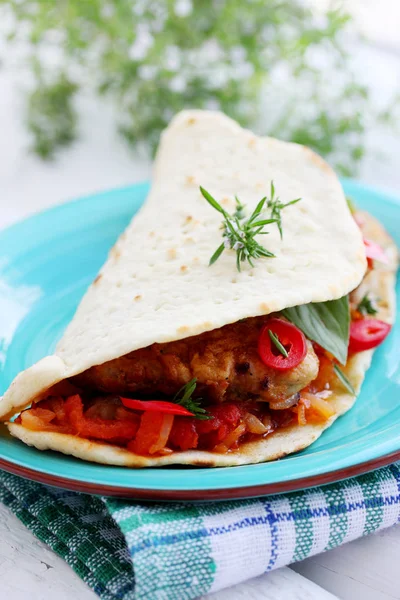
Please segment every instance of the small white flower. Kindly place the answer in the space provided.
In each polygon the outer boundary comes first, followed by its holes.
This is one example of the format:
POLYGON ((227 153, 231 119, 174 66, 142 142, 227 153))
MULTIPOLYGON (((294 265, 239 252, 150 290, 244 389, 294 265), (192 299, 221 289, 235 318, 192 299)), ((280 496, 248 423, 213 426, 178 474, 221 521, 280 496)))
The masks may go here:
POLYGON ((219 101, 213 98, 206 100, 204 108, 208 110, 220 110, 221 106, 219 101))
POLYGON ((165 67, 169 70, 173 71, 177 71, 180 69, 182 62, 182 55, 181 51, 178 46, 172 45, 165 49, 164 61, 165 67))
POLYGON ((244 248, 244 244, 241 242, 236 242, 233 247, 234 250, 236 250, 244 248))
POLYGON ((150 80, 154 79, 157 74, 158 70, 156 66, 152 65, 141 65, 138 69, 138 73, 139 77, 143 80, 150 80))
POLYGON ((251 63, 245 62, 235 66, 233 69, 232 76, 236 79, 240 80, 243 79, 247 79, 251 77, 254 73, 254 67, 251 63))
POLYGON ((180 93, 178 92, 183 92, 186 88, 187 82, 185 78, 181 75, 177 75, 170 81, 169 85, 170 89, 175 92, 180 93))
POLYGON ((115 9, 112 3, 108 4, 104 4, 101 8, 101 16, 106 19, 111 18, 115 13, 115 9))
POLYGON ((225 239, 223 243, 224 243, 224 247, 229 249, 231 246, 230 241, 229 239, 225 239))
POLYGON ((214 70, 208 77, 208 84, 211 89, 223 89, 226 85, 229 80, 229 74, 227 68, 224 66, 219 66, 218 70, 214 70))
POLYGON ((204 58, 207 58, 207 63, 212 64, 224 58, 225 53, 222 47, 219 42, 216 38, 211 38, 206 40, 199 49, 204 58))
POLYGON ((137 15, 139 16, 143 15, 144 12, 146 8, 146 1, 148 0, 136 0, 133 4, 132 8, 132 12, 137 15))
POLYGON ((191 14, 191 13, 193 9, 192 1, 190 0, 176 0, 174 8, 175 15, 179 17, 185 17, 191 14))
MULTIPOLYGON (((230 218, 229 217, 229 222, 232 228, 236 231, 238 231, 238 227, 236 221, 230 218)), ((227 230, 228 232, 230 231, 227 226, 227 230)))
POLYGON ((325 30, 327 29, 329 24, 327 15, 323 14, 320 12, 315 11, 313 17, 314 17, 313 21, 313 25, 321 30, 325 30))
POLYGON ((240 63, 245 61, 246 60, 246 56, 247 54, 245 49, 241 46, 235 46, 230 49, 230 56, 233 63, 240 63))
POLYGON ((140 60, 144 58, 153 44, 154 39, 150 32, 148 28, 145 24, 141 24, 137 25, 136 38, 134 42, 129 49, 128 52, 129 57, 133 60, 140 60))

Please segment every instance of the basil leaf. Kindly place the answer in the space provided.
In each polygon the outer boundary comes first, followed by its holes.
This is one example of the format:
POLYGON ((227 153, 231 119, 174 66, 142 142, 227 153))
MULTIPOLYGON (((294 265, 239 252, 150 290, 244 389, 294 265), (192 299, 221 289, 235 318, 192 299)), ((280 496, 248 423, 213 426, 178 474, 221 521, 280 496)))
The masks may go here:
POLYGON ((336 300, 302 305, 285 309, 282 314, 305 334, 307 338, 316 342, 326 350, 335 356, 341 364, 345 364, 347 359, 349 337, 350 313, 348 295, 336 300))

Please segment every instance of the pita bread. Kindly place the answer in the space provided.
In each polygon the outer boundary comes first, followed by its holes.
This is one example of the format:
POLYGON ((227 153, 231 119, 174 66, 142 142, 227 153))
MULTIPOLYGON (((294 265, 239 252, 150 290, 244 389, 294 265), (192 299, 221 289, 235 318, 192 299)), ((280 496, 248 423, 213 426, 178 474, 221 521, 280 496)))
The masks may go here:
MULTIPOLYGON (((254 135, 224 115, 205 111, 185 111, 177 116, 163 135, 157 156, 151 192, 144 206, 110 252, 110 256, 86 294, 54 354, 43 359, 19 375, 0 401, 0 418, 6 421, 31 403, 46 397, 55 385, 90 368, 156 342, 162 343, 186 338, 250 317, 269 314, 291 306, 336 299, 352 291, 360 284, 366 269, 365 252, 361 234, 350 213, 339 181, 329 166, 308 148, 254 135), (234 211, 236 194, 251 211, 262 197, 268 195, 272 179, 280 199, 285 202, 298 197, 303 199, 283 212, 283 240, 275 226, 263 243, 276 254, 275 258, 257 260, 254 269, 245 264, 241 273, 236 271, 234 251, 226 251, 212 267, 208 266, 210 257, 221 242, 221 216, 206 203, 199 191, 200 184, 217 198, 228 211, 234 211)), ((167 456, 150 458, 136 455, 124 449, 64 434, 30 431, 15 423, 8 423, 10 433, 38 449, 52 449, 100 463, 139 467, 175 464, 195 464, 222 466, 260 462, 280 457, 308 446, 341 414, 351 407, 355 399, 339 387, 331 399, 336 413, 324 426, 308 425, 278 432, 268 438, 243 445, 238 451, 223 455, 200 451, 176 452, 167 456)), ((370 237, 379 240, 391 257, 390 268, 380 268, 368 274, 362 285, 368 285, 381 299, 381 319, 394 319, 393 283, 397 257, 395 247, 378 223, 366 216, 373 231, 370 237)), ((347 374, 358 391, 373 353, 365 352, 352 357, 347 366, 347 374)))
MULTIPOLYGON (((340 416, 349 410, 357 399, 347 392, 338 382, 333 395, 328 399, 336 414, 323 424, 315 425, 295 426, 279 431, 264 439, 241 445, 237 451, 223 454, 194 450, 182 452, 175 452, 171 455, 156 457, 146 457, 137 455, 125 449, 110 445, 80 438, 75 436, 56 433, 31 431, 18 424, 8 423, 10 433, 24 442, 41 450, 53 450, 85 460, 105 464, 129 467, 151 467, 177 464, 215 467, 243 465, 271 461, 301 450, 309 446, 340 416)), ((397 250, 393 242, 378 222, 366 213, 362 213, 365 222, 364 229, 368 238, 377 241, 385 250, 390 260, 387 265, 376 263, 373 271, 369 271, 362 283, 353 294, 358 302, 367 291, 379 299, 377 318, 393 324, 395 313, 395 275, 397 267, 397 250)), ((344 371, 358 394, 366 372, 370 365, 373 354, 371 350, 353 355, 348 362, 344 371)))
POLYGON ((47 357, 18 376, 0 401, 0 418, 5 420, 33 401, 43 397, 54 384, 94 366, 157 342, 166 342, 181 339, 233 323, 243 318, 268 314, 290 306, 335 299, 345 295, 360 283, 366 268, 365 252, 360 232, 350 215, 340 183, 331 168, 308 148, 270 138, 259 138, 222 114, 204 111, 185 111, 176 116, 162 137, 156 161, 152 188, 145 205, 111 251, 109 259, 87 292, 53 356, 47 357), (276 254, 276 258, 257 260, 254 269, 244 265, 241 274, 236 271, 234 250, 226 251, 212 267, 208 267, 210 257, 221 242, 221 215, 208 205, 198 190, 200 184, 222 202, 227 211, 234 210, 236 194, 251 210, 264 195, 269 195, 271 179, 275 182, 276 191, 283 203, 301 196, 301 201, 283 211, 283 241, 276 226, 261 241, 276 254))

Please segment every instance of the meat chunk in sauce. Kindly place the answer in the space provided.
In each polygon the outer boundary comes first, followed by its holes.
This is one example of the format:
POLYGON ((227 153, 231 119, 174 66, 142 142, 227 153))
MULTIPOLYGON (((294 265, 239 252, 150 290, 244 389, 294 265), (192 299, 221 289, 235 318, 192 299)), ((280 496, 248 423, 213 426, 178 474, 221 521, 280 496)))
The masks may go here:
POLYGON ((215 330, 181 340, 162 344, 154 344, 98 366, 93 367, 73 379, 74 383, 84 388, 114 394, 138 395, 142 397, 173 396, 179 389, 193 378, 197 378, 196 394, 210 402, 237 401, 252 399, 273 403, 290 397, 305 388, 318 374, 319 362, 311 343, 307 341, 307 356, 296 368, 282 372, 267 367, 259 358, 257 347, 259 333, 269 317, 257 317, 247 319, 215 330))

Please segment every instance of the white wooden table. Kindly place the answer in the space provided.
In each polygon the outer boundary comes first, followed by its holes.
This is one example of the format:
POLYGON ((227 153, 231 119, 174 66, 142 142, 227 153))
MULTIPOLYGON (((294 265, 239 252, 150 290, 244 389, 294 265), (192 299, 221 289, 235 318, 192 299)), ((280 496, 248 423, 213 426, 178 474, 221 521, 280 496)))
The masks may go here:
MULTIPOLYGON (((16 74, 6 69, 0 73, 0 228, 39 210, 74 197, 146 179, 150 173, 149 162, 132 154, 115 134, 112 110, 91 97, 79 97, 79 105, 82 121, 81 138, 72 148, 62 153, 54 163, 45 165, 26 151, 28 141, 21 118, 21 100, 16 74)), ((399 526, 299 563, 214 595, 212 600, 303 600, 321 600, 336 597, 346 600, 361 597, 365 600, 387 600, 400 597, 400 572, 398 564, 400 553, 400 530, 399 526)), ((95 599, 94 595, 61 559, 32 536, 6 508, 0 505, 0 598, 11 600, 44 600, 95 599)), ((391 21, 387 28, 381 25, 382 32, 377 46, 360 49, 356 57, 361 69, 368 76, 380 99, 385 98, 400 82, 400 55, 396 54, 396 34, 400 30, 391 21), (391 37, 385 38, 385 31, 392 31, 391 37)), ((400 140, 376 130, 370 133, 370 146, 386 151, 386 157, 383 161, 370 155, 364 163, 360 177, 367 183, 400 192, 400 140)), ((372 27, 373 19, 370 12, 365 20, 367 29, 372 27)), ((381 0, 378 7, 388 6, 392 0, 381 0)), ((395 0, 394 5, 400 20, 399 2, 395 0)), ((376 4, 368 0, 365 4, 376 9, 376 4)))

